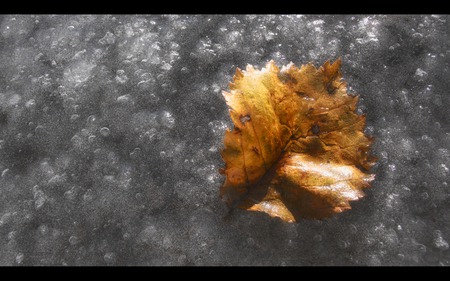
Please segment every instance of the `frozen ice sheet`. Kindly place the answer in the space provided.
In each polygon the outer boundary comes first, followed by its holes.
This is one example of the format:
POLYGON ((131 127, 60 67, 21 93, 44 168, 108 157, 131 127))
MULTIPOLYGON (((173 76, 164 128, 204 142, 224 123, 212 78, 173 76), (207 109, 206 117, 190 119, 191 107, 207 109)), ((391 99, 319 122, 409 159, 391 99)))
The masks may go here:
POLYGON ((404 16, 386 15, 369 16, 361 15, 241 15, 237 16, 183 15, 1 15, 0 21, 0 265, 450 265, 450 188, 450 122, 449 116, 450 94, 450 17, 443 15, 404 16), (377 176, 365 198, 352 204, 352 210, 323 221, 302 221, 297 224, 288 224, 264 214, 237 210, 227 217, 227 207, 218 199, 218 190, 224 179, 217 170, 224 165, 220 156, 224 129, 231 124, 221 91, 226 90, 236 67, 244 68, 248 63, 260 68, 271 58, 279 64, 314 62, 318 65, 339 57, 343 60, 343 74, 352 92, 361 95, 358 112, 367 115, 367 132, 376 138, 372 152, 380 159, 374 170, 377 176))

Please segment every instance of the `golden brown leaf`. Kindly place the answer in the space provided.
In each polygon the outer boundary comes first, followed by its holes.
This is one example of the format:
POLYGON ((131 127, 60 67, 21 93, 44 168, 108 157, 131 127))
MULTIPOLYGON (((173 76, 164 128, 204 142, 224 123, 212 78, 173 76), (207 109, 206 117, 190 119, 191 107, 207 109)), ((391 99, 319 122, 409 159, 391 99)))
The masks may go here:
POLYGON ((367 171, 375 163, 375 159, 368 154, 372 140, 364 134, 365 116, 354 113, 359 97, 347 95, 346 83, 342 81, 340 70, 341 60, 332 64, 328 61, 318 69, 311 64, 303 65, 300 69, 291 63, 280 70, 272 60, 261 70, 256 70, 251 66, 247 66, 246 71, 237 70, 229 91, 223 93, 229 108, 229 112, 235 129, 226 131, 222 156, 226 164, 225 169, 221 170, 226 177, 220 193, 230 207, 236 207, 253 211, 261 211, 289 222, 294 222, 301 218, 311 218, 320 219, 351 208, 348 201, 357 200, 364 195, 362 191, 374 179, 374 175, 363 173, 361 169, 367 171))

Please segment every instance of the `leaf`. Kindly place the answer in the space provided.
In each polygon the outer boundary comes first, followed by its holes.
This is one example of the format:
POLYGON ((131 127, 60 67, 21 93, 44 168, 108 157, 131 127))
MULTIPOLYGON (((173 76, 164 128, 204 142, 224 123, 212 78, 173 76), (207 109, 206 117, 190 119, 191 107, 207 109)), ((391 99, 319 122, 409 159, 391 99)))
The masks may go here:
POLYGON ((359 97, 346 94, 346 83, 342 81, 340 70, 341 61, 338 60, 332 64, 328 61, 318 69, 311 64, 303 65, 299 68, 291 63, 280 70, 272 60, 260 71, 249 65, 244 72, 238 68, 232 82, 229 86, 230 92, 223 92, 234 127, 233 131, 226 129, 222 154, 226 166, 219 171, 227 177, 220 191, 221 196, 227 203, 229 207, 263 212, 288 222, 295 222, 302 218, 322 219, 351 208, 348 201, 357 200, 364 195, 362 191, 374 179, 374 175, 362 172, 368 171, 375 162, 375 158, 368 154, 372 141, 363 131, 365 124, 365 116, 356 114, 355 109, 359 97))

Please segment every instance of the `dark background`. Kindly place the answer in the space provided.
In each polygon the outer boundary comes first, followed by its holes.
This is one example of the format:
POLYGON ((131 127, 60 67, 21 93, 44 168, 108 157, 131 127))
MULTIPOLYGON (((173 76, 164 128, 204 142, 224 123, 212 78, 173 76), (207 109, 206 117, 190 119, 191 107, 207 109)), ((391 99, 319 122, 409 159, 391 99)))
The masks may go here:
POLYGON ((0 265, 449 265, 450 205, 449 197, 450 141, 449 94, 450 16, 416 15, 340 15, 278 16, 264 15, 183 16, 79 15, 2 15, 0 22, 0 265), (380 159, 373 170, 376 178, 364 199, 352 203, 353 209, 323 221, 301 221, 297 224, 289 224, 260 213, 237 210, 226 220, 227 208, 218 198, 218 191, 224 179, 217 170, 225 165, 220 156, 224 131, 231 121, 221 91, 226 90, 236 67, 244 68, 248 63, 261 68, 271 58, 278 64, 314 62, 317 66, 339 57, 343 60, 342 72, 351 93, 361 95, 358 112, 367 114, 367 133, 376 137, 372 153, 380 159))

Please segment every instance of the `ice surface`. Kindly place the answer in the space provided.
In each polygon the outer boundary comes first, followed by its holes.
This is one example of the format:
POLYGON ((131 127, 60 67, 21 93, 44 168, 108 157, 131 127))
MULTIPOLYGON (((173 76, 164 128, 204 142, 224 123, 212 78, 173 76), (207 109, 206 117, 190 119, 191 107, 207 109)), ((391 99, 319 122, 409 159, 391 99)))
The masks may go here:
POLYGON ((450 94, 450 17, 443 15, 404 16, 384 15, 377 16, 355 15, 330 16, 312 15, 241 15, 237 16, 189 15, 113 15, 2 15, 0 23, 0 265, 450 265, 450 121, 449 117, 450 94), (377 177, 362 200, 352 203, 353 209, 323 221, 301 221, 297 224, 288 224, 263 214, 236 210, 230 213, 217 194, 224 179, 217 171, 224 164, 220 156, 224 131, 231 123, 221 91, 226 90, 237 66, 244 69, 247 63, 261 68, 271 58, 281 65, 292 61, 298 65, 313 61, 316 65, 339 57, 343 60, 343 73, 351 92, 360 95, 359 114, 367 114, 367 133, 375 137, 373 153, 380 159, 373 170, 377 177))

